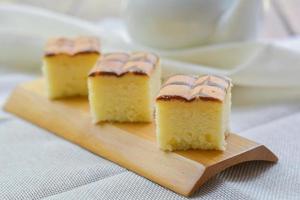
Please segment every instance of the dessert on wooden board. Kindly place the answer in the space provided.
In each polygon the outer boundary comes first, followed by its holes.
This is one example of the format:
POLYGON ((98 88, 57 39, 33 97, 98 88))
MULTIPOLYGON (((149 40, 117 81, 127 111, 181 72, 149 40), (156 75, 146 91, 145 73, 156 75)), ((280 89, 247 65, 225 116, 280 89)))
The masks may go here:
POLYGON ((49 101, 44 91, 44 81, 40 80, 18 86, 5 105, 5 109, 76 144, 141 175, 180 194, 187 196, 192 194, 212 176, 229 167, 245 161, 258 160, 277 161, 277 157, 268 149, 264 146, 231 133, 226 139, 228 144, 225 150, 225 137, 229 130, 229 118, 231 99, 231 81, 223 77, 208 75, 201 77, 178 75, 170 78, 163 86, 160 91, 160 71, 159 58, 154 54, 143 52, 105 54, 100 60, 99 42, 93 39, 86 38, 72 40, 60 38, 49 42, 45 53, 44 66, 48 93, 50 98, 65 97, 90 94, 88 98, 59 99, 59 101, 49 101), (94 121, 113 121, 148 122, 152 120, 154 111, 153 107, 156 103, 156 132, 154 123, 149 123, 136 125, 132 123, 119 123, 100 125, 94 125, 89 114, 89 103, 94 121), (162 150, 191 149, 216 149, 225 151, 180 151, 166 153, 157 148, 157 142, 162 150), (93 59, 96 65, 89 73, 80 73, 91 68, 93 59), (76 74, 80 74, 80 81, 75 79, 76 74), (81 92, 82 86, 85 85, 85 92, 81 92))
POLYGON ((187 196, 192 194, 211 177, 229 167, 247 161, 256 160, 277 161, 277 157, 266 147, 232 133, 227 137, 229 130, 229 120, 231 101, 231 82, 228 78, 210 75, 199 77, 177 75, 168 79, 160 89, 161 71, 159 57, 151 53, 144 52, 100 54, 99 40, 92 37, 80 37, 75 39, 59 38, 49 40, 45 50, 43 71, 46 81, 38 80, 18 86, 9 98, 5 106, 5 110, 15 114, 80 146, 92 152, 116 163, 148 179, 180 194, 187 196), (92 118, 95 123, 102 121, 133 122, 152 122, 154 117, 154 106, 156 106, 156 123, 111 123, 96 125, 92 123, 92 118), (178 150, 181 149, 213 149, 225 151, 185 151, 165 152, 161 150, 178 150), (86 98, 70 98, 64 99, 64 97, 75 97, 83 94, 86 98), (225 137, 228 144, 225 150, 225 137), (59 100, 52 101, 47 98, 54 99, 59 98, 59 100), (47 88, 48 96, 44 92, 47 88))
POLYGON ((200 77, 196 77, 183 75, 176 75, 169 78, 163 85, 156 99, 156 117, 157 141, 160 148, 164 150, 171 150, 206 149, 225 150, 225 138, 229 131, 229 121, 231 106, 231 87, 232 85, 230 79, 219 76, 208 75, 200 77))
POLYGON ((43 61, 43 72, 46 80, 47 86, 47 93, 49 98, 53 99, 74 96, 85 96, 88 94, 87 83, 87 76, 91 68, 93 67, 100 55, 100 44, 98 39, 94 37, 85 37, 81 37, 73 38, 53 38, 48 41, 46 45, 43 61))
POLYGON ((155 98, 159 90, 160 86, 161 69, 160 68, 159 59, 155 54, 144 52, 135 52, 131 53, 112 53, 104 54, 91 71, 88 78, 89 97, 90 107, 94 123, 102 121, 131 122, 149 122, 153 120, 154 106, 155 98))
POLYGON ((165 153, 158 148, 155 141, 155 128, 152 123, 137 124, 127 123, 122 124, 118 123, 98 125, 94 125, 91 121, 87 98, 76 98, 60 99, 55 101, 51 101, 45 96, 44 87, 44 81, 40 80, 36 80, 31 82, 20 85, 15 89, 5 105, 5 110, 21 117, 26 120, 43 128, 104 158, 112 161, 148 179, 180 194, 188 196, 192 194, 211 177, 227 168, 245 161, 258 160, 263 160, 276 162, 277 158, 269 149, 264 146, 232 133, 226 138, 227 146, 225 151, 213 151, 197 150, 169 152, 165 153))

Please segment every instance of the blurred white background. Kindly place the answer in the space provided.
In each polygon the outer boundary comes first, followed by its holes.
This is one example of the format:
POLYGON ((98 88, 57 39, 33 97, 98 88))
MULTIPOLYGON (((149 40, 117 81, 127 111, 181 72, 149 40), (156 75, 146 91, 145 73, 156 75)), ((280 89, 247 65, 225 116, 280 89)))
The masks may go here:
MULTIPOLYGON (((0 3, 8 3, 28 5, 44 8, 55 11, 71 15, 85 19, 97 22, 104 18, 109 17, 121 17, 122 9, 122 0, 53 0, 0 0, 0 3)), ((264 3, 264 11, 265 17, 263 30, 260 37, 275 38, 280 38, 297 35, 300 33, 300 25, 298 22, 300 15, 299 9, 300 9, 300 0, 262 0, 264 3)))
POLYGON ((38 7, 44 8, 58 12, 64 13, 79 17, 85 19, 96 21, 108 16, 115 17, 120 17, 121 11, 122 0, 0 0, 0 3, 14 3, 26 5, 30 5, 38 7))

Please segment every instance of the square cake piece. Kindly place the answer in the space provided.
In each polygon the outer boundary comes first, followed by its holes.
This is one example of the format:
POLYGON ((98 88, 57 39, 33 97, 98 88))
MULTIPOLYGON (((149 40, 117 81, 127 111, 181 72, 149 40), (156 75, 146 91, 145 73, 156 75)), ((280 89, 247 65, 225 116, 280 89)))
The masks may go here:
POLYGON ((232 85, 230 79, 224 77, 208 75, 200 77, 195 77, 183 75, 176 75, 169 78, 163 85, 156 99, 156 128, 158 145, 161 149, 170 151, 175 150, 200 149, 206 149, 225 150, 225 138, 229 131, 229 122, 231 107, 231 87, 232 85))
POLYGON ((87 82, 87 78, 88 74, 91 69, 95 64, 100 55, 100 45, 98 39, 93 37, 79 37, 74 39, 62 38, 55 38, 51 39, 47 42, 43 62, 43 72, 46 79, 46 82, 48 97, 52 99, 73 96, 86 96, 88 93, 87 82))
POLYGON ((103 55, 96 65, 91 71, 88 78, 89 96, 90 107, 94 122, 105 121, 130 122, 149 122, 153 120, 154 101, 160 87, 160 77, 161 71, 158 57, 154 54, 143 52, 135 52, 130 54, 124 53, 111 53, 103 55))

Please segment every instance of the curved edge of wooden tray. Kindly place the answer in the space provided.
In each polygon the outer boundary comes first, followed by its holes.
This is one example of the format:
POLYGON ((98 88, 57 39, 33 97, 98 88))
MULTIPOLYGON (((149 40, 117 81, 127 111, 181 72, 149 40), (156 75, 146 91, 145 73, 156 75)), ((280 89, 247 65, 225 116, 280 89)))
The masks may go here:
MULTIPOLYGON (((59 101, 53 102, 48 100, 43 94, 41 84, 41 80, 23 84, 17 87, 9 98, 4 107, 5 110, 48 130, 94 153, 112 161, 130 170, 175 192, 185 196, 190 196, 202 185, 213 176, 229 167, 236 165, 243 162, 259 160, 275 162, 279 159, 268 149, 264 146, 237 135, 231 134, 228 139, 229 144, 227 149, 224 153, 213 151, 191 151, 165 152, 158 149, 153 138, 143 138, 143 136, 132 133, 133 130, 129 128, 124 129, 117 126, 111 125, 96 126, 91 123, 87 109, 85 104, 78 100, 64 102, 59 101)), ((136 129, 137 132, 146 131, 147 135, 153 128, 149 127, 144 129, 136 129)))
POLYGON ((248 151, 240 154, 231 158, 215 164, 205 168, 205 169, 202 175, 194 186, 191 190, 186 196, 190 196, 194 194, 205 182, 217 174, 229 168, 242 163, 252 161, 258 161, 277 162, 278 158, 273 152, 263 145, 259 145, 248 151))

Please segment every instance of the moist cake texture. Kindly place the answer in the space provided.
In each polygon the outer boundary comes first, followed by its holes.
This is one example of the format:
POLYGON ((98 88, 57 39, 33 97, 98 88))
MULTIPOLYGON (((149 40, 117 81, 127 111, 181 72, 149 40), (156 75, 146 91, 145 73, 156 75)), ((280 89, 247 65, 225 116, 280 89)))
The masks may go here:
POLYGON ((204 149, 209 149, 224 150, 226 145, 225 138, 229 131, 229 122, 231 106, 231 87, 232 85, 230 79, 221 76, 207 75, 201 77, 197 77, 182 75, 176 75, 169 78, 163 85, 156 99, 156 119, 157 139, 159 147, 164 150, 171 150, 204 149))
POLYGON ((92 116, 95 123, 102 121, 133 122, 150 122, 153 118, 154 102, 160 86, 160 75, 161 71, 159 63, 159 58, 154 54, 145 52, 121 53, 116 52, 103 55, 94 68, 90 71, 88 79, 89 95, 89 99, 92 116))
POLYGON ((46 45, 44 54, 43 63, 43 71, 46 81, 48 97, 52 99, 59 98, 74 96, 86 96, 88 93, 87 82, 87 78, 88 74, 91 69, 95 64, 100 55, 100 47, 99 40, 94 37, 78 37, 73 39, 69 38, 53 38, 48 41, 46 45))

